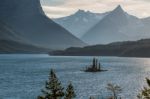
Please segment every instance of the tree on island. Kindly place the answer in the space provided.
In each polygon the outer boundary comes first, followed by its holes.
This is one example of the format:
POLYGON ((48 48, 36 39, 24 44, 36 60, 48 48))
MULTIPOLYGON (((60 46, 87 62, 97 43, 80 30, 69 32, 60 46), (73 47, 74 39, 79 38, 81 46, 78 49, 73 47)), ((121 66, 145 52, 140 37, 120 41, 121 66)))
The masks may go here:
POLYGON ((42 94, 43 92, 44 96, 39 96, 38 99, 59 99, 63 97, 64 95, 63 89, 64 89, 61 84, 61 83, 58 79, 53 69, 51 69, 49 77, 49 79, 50 80, 46 81, 45 89, 42 90, 42 94))
POLYGON ((88 66, 90 67, 85 67, 87 68, 83 71, 88 72, 98 72, 105 71, 107 70, 102 70, 101 67, 100 61, 99 63, 98 60, 99 59, 93 58, 92 65, 88 66))
POLYGON ((64 99, 72 99, 76 97, 76 95, 74 91, 74 87, 73 87, 72 83, 70 83, 67 88, 66 90, 64 99))
POLYGON ((150 99, 150 79, 146 78, 146 80, 148 87, 143 87, 145 88, 141 91, 142 92, 138 94, 137 98, 140 99, 150 99))
POLYGON ((93 97, 91 95, 89 99, 96 99, 93 97))

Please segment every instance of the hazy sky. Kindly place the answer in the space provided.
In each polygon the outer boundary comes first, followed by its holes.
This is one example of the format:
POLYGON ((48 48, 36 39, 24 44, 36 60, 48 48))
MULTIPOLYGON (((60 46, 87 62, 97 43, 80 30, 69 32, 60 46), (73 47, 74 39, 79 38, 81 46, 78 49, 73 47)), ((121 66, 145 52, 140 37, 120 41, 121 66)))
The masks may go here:
POLYGON ((52 18, 66 16, 71 14, 77 11, 78 9, 89 10, 93 12, 103 13, 104 12, 113 10, 117 5, 121 5, 124 10, 130 14, 134 15, 141 18, 150 16, 150 0, 41 0, 41 2, 43 6, 43 8, 47 15, 52 18))

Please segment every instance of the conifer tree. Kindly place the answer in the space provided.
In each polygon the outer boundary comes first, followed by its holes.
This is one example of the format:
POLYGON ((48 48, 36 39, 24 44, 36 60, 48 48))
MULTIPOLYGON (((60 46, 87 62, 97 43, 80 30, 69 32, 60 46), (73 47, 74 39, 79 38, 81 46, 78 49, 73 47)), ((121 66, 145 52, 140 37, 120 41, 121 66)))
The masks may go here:
POLYGON ((95 68, 96 64, 96 59, 94 57, 93 60, 92 68, 95 68))
POLYGON ((93 97, 91 95, 89 99, 96 99, 93 97))
POLYGON ((136 97, 139 99, 150 99, 150 79, 146 78, 147 83, 148 87, 144 87, 144 88, 141 93, 136 97))
POLYGON ((54 69, 51 69, 49 77, 49 80, 47 81, 46 82, 44 91, 43 89, 42 92, 44 95, 45 96, 39 96, 38 99, 59 99, 63 97, 64 95, 63 89, 64 89, 61 85, 61 83, 58 79, 54 71, 52 70, 54 69))
POLYGON ((76 97, 74 90, 74 88, 72 84, 73 83, 70 83, 67 88, 66 91, 64 99, 72 99, 76 97))
POLYGON ((99 65, 98 69, 101 70, 101 64, 99 62, 99 65))

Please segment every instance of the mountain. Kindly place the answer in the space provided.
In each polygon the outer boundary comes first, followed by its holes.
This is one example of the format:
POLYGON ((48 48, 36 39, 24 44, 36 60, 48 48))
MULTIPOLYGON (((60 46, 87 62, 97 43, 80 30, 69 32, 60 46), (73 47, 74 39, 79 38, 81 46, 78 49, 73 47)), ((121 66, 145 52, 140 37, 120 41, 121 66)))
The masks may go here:
POLYGON ((82 40, 90 44, 105 44, 118 41, 136 40, 143 38, 147 38, 150 37, 150 30, 149 25, 143 22, 143 20, 131 15, 130 15, 124 11, 120 5, 112 11, 106 16, 101 20, 92 28, 84 35, 82 36, 82 40))
POLYGON ((72 56, 111 56, 128 57, 150 57, 150 44, 149 46, 150 42, 150 39, 143 39, 141 40, 136 41, 132 41, 116 42, 112 43, 104 45, 105 44, 101 45, 87 46, 82 48, 78 47, 74 47, 66 49, 67 50, 59 51, 55 51, 49 54, 53 55, 57 55, 72 56))
POLYGON ((108 13, 109 12, 105 13, 93 13, 89 11, 79 10, 77 12, 69 16, 60 18, 53 19, 54 21, 62 26, 72 33, 74 35, 79 38, 80 38, 91 28, 98 22, 105 17, 108 13))
POLYGON ((5 23, 1 21, 0 22, 0 36, 1 34, 0 39, 11 40, 18 40, 21 38, 16 35, 16 31, 13 31, 12 28, 5 23))
POLYGON ((17 33, 17 32, 13 30, 10 26, 5 23, 1 21, 0 22, 0 36, 1 34, 0 39, 0 53, 46 53, 52 50, 48 49, 47 49, 34 46, 29 44, 25 44, 23 43, 23 39, 19 37, 21 36, 15 34, 17 33))
MULTIPOLYGON (((62 49, 73 46, 83 46, 86 44, 80 40, 62 27, 54 22, 45 15, 42 9, 40 2, 40 0, 0 0, 0 20, 3 20, 3 22, 9 25, 13 31, 18 31, 14 33, 12 33, 22 39, 21 43, 25 43, 41 47, 45 48, 56 49, 62 49)), ((15 37, 14 40, 15 42, 15 37)))
POLYGON ((52 50, 48 49, 46 49, 38 47, 32 45, 22 44, 24 43, 19 43, 15 41, 9 40, 0 40, 0 54, 9 53, 47 53, 52 50))

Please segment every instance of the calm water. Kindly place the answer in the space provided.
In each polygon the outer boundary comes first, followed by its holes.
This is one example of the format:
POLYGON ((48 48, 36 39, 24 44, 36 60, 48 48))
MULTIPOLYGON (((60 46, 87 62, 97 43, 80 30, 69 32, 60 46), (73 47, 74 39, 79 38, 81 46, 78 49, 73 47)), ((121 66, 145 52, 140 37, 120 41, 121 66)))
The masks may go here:
POLYGON ((92 57, 57 57, 45 55, 0 55, 0 99, 36 99, 36 95, 37 96, 41 94, 40 90, 44 87, 45 81, 47 80, 50 68, 54 68, 56 71, 59 78, 65 87, 68 82, 72 81, 76 91, 77 97, 76 99, 88 99, 89 96, 95 96, 103 94, 103 96, 104 96, 109 93, 106 89, 107 82, 108 83, 114 83, 119 85, 122 87, 123 91, 121 95, 124 99, 135 99, 138 92, 142 87, 146 85, 144 77, 150 77, 150 59, 148 58, 129 58, 107 57, 99 57, 99 61, 100 60, 103 67, 105 69, 110 70, 106 72, 96 73, 86 73, 81 71, 85 66, 91 63, 92 57))

